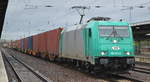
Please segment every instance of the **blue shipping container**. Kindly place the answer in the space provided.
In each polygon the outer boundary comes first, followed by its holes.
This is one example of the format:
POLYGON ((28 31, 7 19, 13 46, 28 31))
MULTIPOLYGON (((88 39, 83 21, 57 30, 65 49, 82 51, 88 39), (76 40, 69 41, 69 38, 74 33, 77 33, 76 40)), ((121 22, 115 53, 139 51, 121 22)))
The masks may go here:
POLYGON ((21 48, 24 49, 24 39, 22 39, 21 42, 21 48))
POLYGON ((32 37, 28 37, 28 49, 32 50, 33 48, 33 37, 31 36, 32 37))

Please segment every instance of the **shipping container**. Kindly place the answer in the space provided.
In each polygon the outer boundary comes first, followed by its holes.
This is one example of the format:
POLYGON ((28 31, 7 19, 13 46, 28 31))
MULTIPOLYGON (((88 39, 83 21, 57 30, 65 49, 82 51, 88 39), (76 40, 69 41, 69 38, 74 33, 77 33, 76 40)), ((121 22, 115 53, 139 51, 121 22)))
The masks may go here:
POLYGON ((51 57, 57 57, 59 54, 59 42, 62 30, 64 29, 61 28, 57 28, 59 29, 55 29, 47 32, 46 33, 47 42, 46 40, 47 51, 49 55, 49 59, 51 57))
POLYGON ((28 38, 24 38, 24 49, 27 50, 28 48, 28 38))
POLYGON ((38 53, 39 49, 38 51, 38 46, 39 42, 38 44, 39 38, 38 40, 39 35, 34 35, 33 37, 32 35, 33 41, 33 51, 35 56, 35 53, 38 53))
POLYGON ((18 44, 17 47, 19 49, 21 49, 21 40, 18 40, 17 43, 18 44))
POLYGON ((13 48, 15 48, 16 50, 17 46, 17 40, 16 40, 14 41, 13 42, 13 48))
POLYGON ((56 29, 42 33, 41 33, 37 35, 32 36, 33 42, 33 52, 37 54, 38 53, 40 52, 40 55, 43 57, 47 56, 52 57, 58 56, 59 52, 59 40, 61 35, 61 31, 64 29, 61 28, 57 28, 59 29, 56 29))
POLYGON ((24 39, 21 39, 21 49, 24 49, 24 39))
MULTIPOLYGON (((87 37, 86 34, 83 34, 83 30, 84 32, 86 28, 86 24, 85 26, 81 25, 77 25, 79 26, 75 26, 68 28, 65 29, 62 34, 63 34, 63 37, 61 39, 61 48, 60 52, 62 57, 67 58, 73 59, 80 60, 84 61, 86 56, 85 53, 93 53, 91 52, 85 51, 86 48, 85 48, 87 44, 89 45, 92 45, 96 47, 97 43, 93 44, 95 43, 91 43, 96 40, 90 40, 91 42, 90 44, 86 43, 86 45, 83 44, 85 44, 84 40, 85 38, 83 37, 87 37)), ((94 48, 90 47, 89 48, 89 49, 93 49, 94 50, 94 48)), ((94 29, 92 28, 94 27, 90 28, 90 29, 94 29)), ((94 37, 94 32, 93 35, 94 37)), ((96 51, 92 51, 94 52, 96 51)), ((91 38, 91 35, 90 36, 91 38)))
POLYGON ((46 38, 45 33, 42 33, 38 35, 38 49, 40 53, 40 55, 42 58, 46 58, 47 54, 46 51, 47 53, 46 44, 46 38))
POLYGON ((14 47, 13 46, 13 42, 11 41, 9 45, 10 45, 10 48, 14 47))
POLYGON ((33 39, 31 35, 29 38, 28 36, 28 49, 31 50, 33 49, 33 39))
POLYGON ((41 33, 39 36, 39 40, 40 38, 39 43, 39 48, 40 52, 45 53, 46 53, 47 49, 46 44, 46 39, 47 41, 46 37, 46 33, 41 33))
POLYGON ((38 45, 37 43, 39 52, 42 52, 42 47, 41 49, 42 43, 42 34, 39 34, 38 37, 38 45))
POLYGON ((10 44, 11 48, 13 48, 13 42, 12 40, 10 44))

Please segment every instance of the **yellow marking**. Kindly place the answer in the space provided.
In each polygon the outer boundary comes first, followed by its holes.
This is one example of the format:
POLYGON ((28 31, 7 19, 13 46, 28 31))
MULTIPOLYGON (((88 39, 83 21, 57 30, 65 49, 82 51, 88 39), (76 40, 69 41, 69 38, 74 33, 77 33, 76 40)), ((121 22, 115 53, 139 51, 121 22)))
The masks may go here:
POLYGON ((150 57, 135 57, 135 61, 147 63, 150 63, 150 57))

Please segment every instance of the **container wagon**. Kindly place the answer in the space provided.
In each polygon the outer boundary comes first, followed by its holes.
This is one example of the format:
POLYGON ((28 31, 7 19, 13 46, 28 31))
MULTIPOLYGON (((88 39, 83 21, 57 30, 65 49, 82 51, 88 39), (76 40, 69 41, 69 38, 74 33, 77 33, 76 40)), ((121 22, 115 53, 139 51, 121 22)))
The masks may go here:
POLYGON ((42 33, 32 36, 33 37, 33 41, 31 42, 33 42, 33 46, 32 53, 33 55, 42 57, 43 58, 47 58, 51 60, 53 60, 58 57, 59 53, 59 41, 61 34, 61 30, 62 32, 63 28, 60 28, 52 30, 42 33))

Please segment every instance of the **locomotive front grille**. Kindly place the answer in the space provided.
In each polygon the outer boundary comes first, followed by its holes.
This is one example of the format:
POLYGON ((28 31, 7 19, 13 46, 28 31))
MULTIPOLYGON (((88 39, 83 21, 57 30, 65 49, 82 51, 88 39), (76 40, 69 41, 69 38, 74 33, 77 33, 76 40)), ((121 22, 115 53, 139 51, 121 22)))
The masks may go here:
POLYGON ((114 57, 112 58, 108 57, 105 57, 101 58, 97 58, 96 60, 96 64, 134 64, 135 62, 135 61, 134 57, 124 57, 126 58, 122 57, 114 57))

